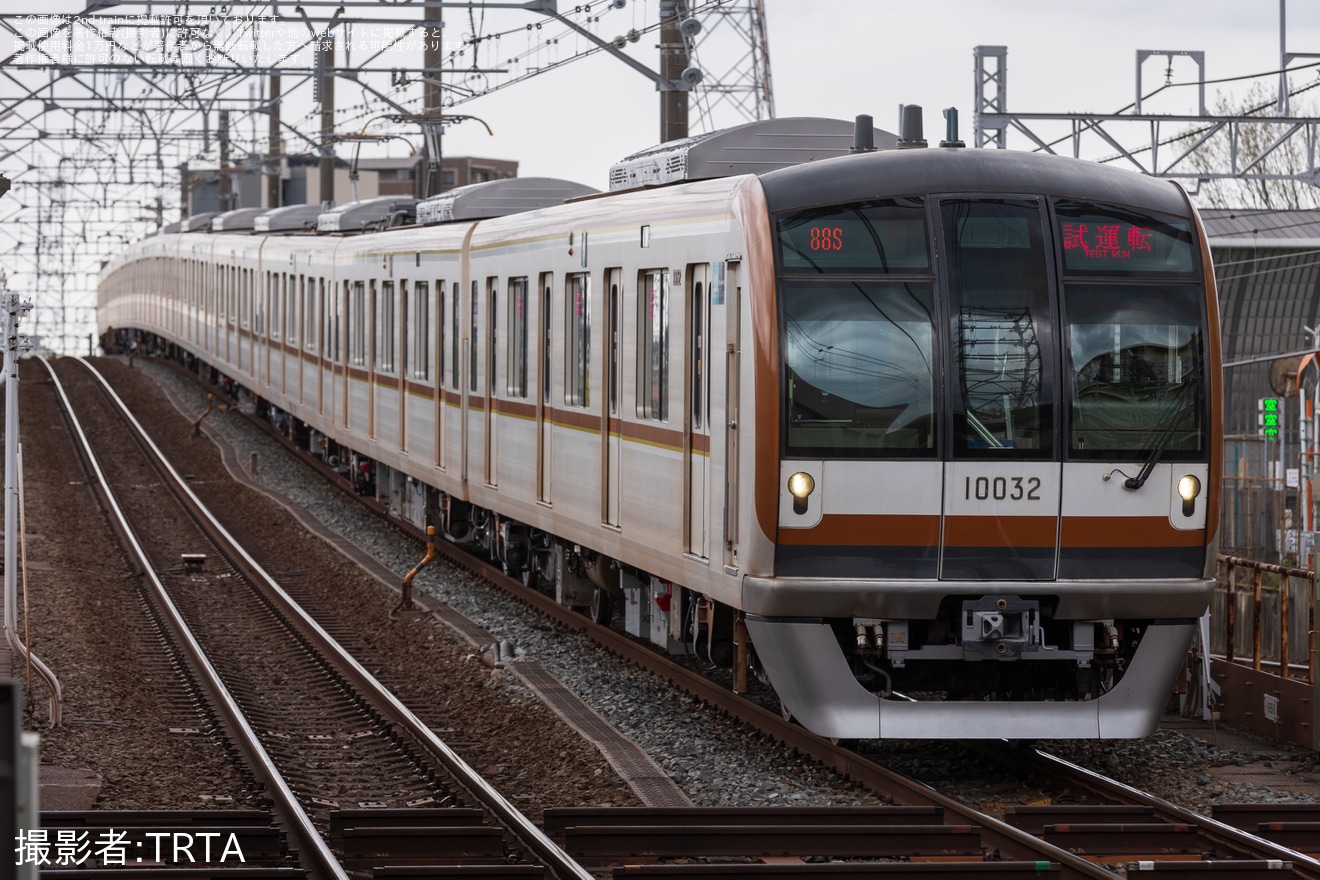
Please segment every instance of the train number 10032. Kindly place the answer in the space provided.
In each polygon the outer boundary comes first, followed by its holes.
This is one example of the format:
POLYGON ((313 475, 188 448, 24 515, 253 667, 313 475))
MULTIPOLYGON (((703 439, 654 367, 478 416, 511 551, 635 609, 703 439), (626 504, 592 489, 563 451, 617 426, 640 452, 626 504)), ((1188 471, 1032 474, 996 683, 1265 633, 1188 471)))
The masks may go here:
POLYGON ((1039 493, 1041 485, 1041 479, 1037 477, 969 477, 965 477, 965 499, 982 501, 989 500, 1003 501, 1007 500, 1018 501, 1023 500, 1034 501, 1041 500, 1039 493))

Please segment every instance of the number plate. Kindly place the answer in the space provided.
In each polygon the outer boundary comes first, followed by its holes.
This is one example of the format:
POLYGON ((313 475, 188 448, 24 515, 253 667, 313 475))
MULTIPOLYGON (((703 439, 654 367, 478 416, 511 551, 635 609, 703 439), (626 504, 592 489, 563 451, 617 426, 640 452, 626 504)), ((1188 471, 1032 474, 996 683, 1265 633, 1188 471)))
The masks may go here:
POLYGON ((944 514, 1012 516, 1056 515, 1059 509, 1059 464, 1052 462, 1018 462, 1014 463, 950 463, 945 466, 944 514))

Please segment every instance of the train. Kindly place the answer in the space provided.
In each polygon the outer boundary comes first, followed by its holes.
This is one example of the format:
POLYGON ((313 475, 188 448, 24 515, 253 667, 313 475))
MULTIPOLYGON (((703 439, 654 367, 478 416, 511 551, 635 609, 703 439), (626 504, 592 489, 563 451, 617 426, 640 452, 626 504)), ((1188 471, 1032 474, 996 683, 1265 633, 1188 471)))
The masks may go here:
MULTIPOLYGON (((784 713, 818 735, 841 740, 909 738, 1099 739, 1144 737, 1157 728, 1214 585, 1223 442, 1217 296, 1204 227, 1181 186, 1099 163, 1039 153, 965 147, 954 135, 932 147, 914 129, 888 134, 869 122, 802 118, 754 123, 641 151, 614 166, 608 192, 538 177, 480 183, 331 232, 202 229, 150 235, 107 264, 98 281, 98 324, 108 347, 171 355, 240 397, 407 522, 485 554, 528 585, 670 652, 726 669, 735 691, 769 682, 784 713)), ((348 219, 366 200, 320 215, 348 219)))

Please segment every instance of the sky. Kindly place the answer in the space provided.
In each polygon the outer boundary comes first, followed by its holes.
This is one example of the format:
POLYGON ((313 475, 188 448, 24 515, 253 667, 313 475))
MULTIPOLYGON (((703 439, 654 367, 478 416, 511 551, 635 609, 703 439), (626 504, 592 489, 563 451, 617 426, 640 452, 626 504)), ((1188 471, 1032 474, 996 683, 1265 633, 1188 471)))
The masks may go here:
MULTIPOLYGON (((927 139, 936 142, 943 133, 942 108, 958 107, 963 139, 970 143, 975 84, 973 50, 978 44, 1007 46, 1007 109, 1012 112, 1115 113, 1131 103, 1136 93, 1136 50, 1204 51, 1208 80, 1278 70, 1280 55, 1279 0, 1102 0, 1079 3, 1060 0, 925 0, 921 3, 886 0, 764 0, 776 115, 852 118, 861 113, 872 115, 878 127, 896 131, 899 104, 923 105, 927 139)), ((491 137, 475 122, 452 127, 446 132, 445 153, 519 160, 521 176, 561 176, 603 189, 610 164, 659 140, 659 97, 651 82, 616 59, 600 54, 464 105, 461 110, 481 117, 495 132, 491 137)), ((1320 54, 1320 4, 1293 0, 1287 4, 1288 52, 1320 54)), ((1172 89, 1142 105, 1147 112, 1178 113, 1195 111, 1195 88, 1172 89)), ((1152 57, 1142 69, 1146 92, 1164 82, 1166 61, 1152 57)), ((1175 60, 1174 82, 1195 81, 1198 71, 1190 59, 1175 60)), ((1241 93, 1246 82, 1207 86, 1207 100, 1212 106, 1217 92, 1241 93)), ((1009 133, 1009 147, 1029 148, 1026 137, 1009 133)), ((653 69, 659 66, 654 49, 637 55, 653 69)), ((1294 84, 1315 80, 1314 70, 1293 74, 1294 84)), ((639 0, 654 17, 658 0, 639 0)))
MULTIPOLYGON (((896 132, 899 104, 924 106, 927 139, 935 143, 943 134, 942 108, 959 108, 962 139, 972 142, 975 45, 1007 46, 1006 108, 1012 112, 1119 112, 1135 98, 1137 49, 1206 52, 1206 78, 1213 80, 1277 70, 1280 64, 1279 0, 925 0, 764 0, 776 116, 853 117, 870 113, 878 127, 896 132)), ((447 126, 443 153, 518 160, 522 176, 557 176, 604 188, 610 164, 659 141, 659 95, 652 81, 609 54, 599 53, 453 108, 480 118, 492 131, 475 121, 447 126)), ((525 11, 487 11, 484 18, 461 9, 446 9, 444 40, 456 42, 469 32, 505 32, 497 48, 512 57, 565 28, 542 15, 525 11)), ((659 20, 659 0, 557 0, 561 14, 588 6, 600 21, 592 28, 605 39, 659 20)), ((1320 63, 1320 2, 1288 0, 1288 51, 1318 55, 1294 64, 1320 63)), ((700 59, 708 81, 718 80, 748 44, 710 42, 700 59)), ((1195 111, 1195 88, 1177 88, 1145 103, 1147 112, 1179 113, 1195 111)), ((571 36, 513 69, 564 59, 590 44, 571 36)), ((654 71, 659 65, 655 32, 629 45, 629 54, 654 71)), ((1145 92, 1164 83, 1166 61, 1153 57, 1143 66, 1145 92)), ((374 64, 418 67, 421 52, 398 48, 374 64)), ((1174 82, 1195 81, 1198 71, 1190 59, 1178 58, 1171 71, 1174 82)), ((67 15, 84 7, 87 0, 48 0, 42 8, 67 15)), ((300 128, 312 133, 320 128, 303 88, 300 128)), ((184 7, 196 16, 218 7, 204 3, 160 4, 158 14, 184 7)), ((1246 81, 1208 86, 1207 99, 1212 106, 1217 92, 1244 93, 1246 81)), ((0 0, 0 12, 30 13, 33 0, 0 0)), ((391 0, 380 7, 388 15, 409 15, 408 0, 391 0)), ((340 112, 340 129, 356 129, 371 113, 354 118, 340 112)), ((1294 73, 1293 82, 1317 82, 1314 67, 1294 73)), ((391 155, 405 155, 409 145, 397 140, 383 148, 391 155)), ((1009 134, 1009 147, 1030 148, 1025 136, 1009 134)), ((342 55, 338 63, 361 64, 367 53, 342 55)), ((721 124, 744 122, 747 117, 725 114, 721 124)), ((349 13, 359 18, 375 11, 359 5, 349 13)), ((340 102, 349 103, 352 86, 345 84, 340 102)), ((292 16, 288 1, 280 3, 280 12, 292 16)), ((420 96, 420 84, 402 94, 420 96)), ((301 25, 282 25, 306 36, 301 25)), ((748 0, 729 0, 736 9, 748 0)), ((286 123, 300 114, 285 112, 286 123)))

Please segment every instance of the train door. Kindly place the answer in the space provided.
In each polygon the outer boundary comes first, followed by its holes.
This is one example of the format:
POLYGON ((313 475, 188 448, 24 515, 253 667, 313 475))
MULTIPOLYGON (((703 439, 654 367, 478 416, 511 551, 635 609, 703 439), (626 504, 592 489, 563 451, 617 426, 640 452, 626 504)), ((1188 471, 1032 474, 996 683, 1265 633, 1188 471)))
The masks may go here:
MULTIPOLYGON (((316 349, 313 354, 317 368, 316 373, 317 390, 316 394, 318 415, 324 416, 326 399, 325 374, 327 367, 326 356, 328 348, 330 323, 328 311, 331 306, 326 297, 326 279, 320 278, 318 285, 318 325, 320 336, 316 349)), ((330 291, 333 297, 333 286, 330 291)))
POLYGON ((538 501, 549 504, 551 500, 551 471, 550 464, 553 446, 553 409, 552 404, 553 372, 551 320, 552 307, 553 273, 542 273, 537 287, 540 292, 538 313, 539 319, 538 370, 539 392, 536 412, 537 434, 536 468, 538 501))
POLYGON ((739 506, 740 502, 738 474, 739 470, 740 372, 741 344, 740 334, 741 316, 741 290, 738 275, 739 263, 731 261, 725 264, 725 317, 726 323, 725 352, 725 418, 724 435, 725 439, 724 460, 725 475, 724 494, 724 562, 726 573, 736 574, 738 563, 739 506))
POLYGON ((609 269, 606 273, 606 295, 604 322, 604 388, 601 425, 602 437, 602 520, 605 524, 617 527, 620 523, 621 424, 619 416, 620 317, 622 269, 609 269))
POLYGON ((432 462, 434 467, 444 468, 444 437, 445 411, 444 394, 446 373, 445 368, 446 340, 445 336, 446 324, 446 288, 444 279, 435 279, 434 284, 434 296, 430 299, 433 318, 434 343, 432 349, 434 361, 431 373, 434 382, 433 395, 433 445, 432 462))
POLYGON ((292 276, 287 273, 277 273, 273 283, 273 291, 271 301, 271 337, 272 341, 270 346, 272 363, 268 366, 268 384, 277 385, 282 394, 287 391, 286 364, 288 355, 282 343, 289 329, 283 324, 287 310, 287 302, 292 293, 292 276))
POLYGON ((256 317, 252 272, 247 269, 239 269, 242 301, 241 306, 242 331, 240 335, 240 344, 245 346, 247 351, 246 368, 253 378, 253 388, 256 389, 257 368, 255 360, 255 340, 258 330, 256 317))
POLYGON ((710 438, 707 408, 707 352, 710 268, 706 263, 688 267, 687 307, 684 324, 687 339, 685 396, 687 404, 684 417, 685 497, 685 550, 691 554, 706 559, 707 516, 709 505, 709 452, 710 438))
POLYGON ((339 365, 337 396, 341 425, 347 429, 350 424, 349 406, 351 366, 354 356, 352 345, 357 330, 353 325, 355 317, 354 311, 362 283, 344 280, 339 296, 340 314, 342 326, 338 340, 340 357, 336 360, 339 365))
POLYGON ((250 322, 251 312, 248 301, 248 295, 246 271, 240 268, 235 268, 235 288, 237 292, 237 310, 238 320, 235 331, 237 366, 237 370, 240 374, 251 368, 250 359, 244 359, 245 336, 250 347, 250 322))
POLYGON ((484 385, 486 400, 484 433, 485 441, 485 483, 489 486, 497 486, 497 472, 496 461, 498 453, 495 403, 496 399, 497 379, 498 337, 497 332, 498 318, 498 278, 490 276, 487 280, 487 327, 484 335, 485 359, 484 357, 485 377, 484 385))
POLYGON ((216 322, 216 272, 214 267, 209 261, 202 264, 201 270, 204 286, 204 294, 203 307, 200 324, 200 333, 203 347, 213 361, 217 352, 215 332, 216 322))
POLYGON ((310 327, 314 325, 314 319, 307 316, 314 308, 313 295, 315 279, 301 274, 299 280, 298 302, 295 308, 290 309, 290 319, 296 321, 298 326, 297 345, 293 345, 289 354, 296 374, 297 388, 297 398, 300 403, 305 403, 305 385, 303 361, 301 353, 312 340, 310 327))
POLYGON ((452 451, 458 454, 459 479, 466 479, 465 463, 462 454, 462 439, 466 431, 464 414, 466 405, 465 389, 462 366, 466 347, 463 341, 462 283, 455 281, 451 284, 449 312, 450 318, 450 359, 449 380, 454 402, 458 405, 457 413, 447 421, 449 436, 446 442, 445 456, 448 461, 452 451))
POLYGON ((228 372, 233 373, 232 365, 235 359, 234 342, 233 342, 236 325, 236 307, 235 276, 233 267, 223 266, 221 270, 224 283, 223 291, 225 299, 223 328, 224 338, 224 358, 228 372))
POLYGON ((376 279, 371 279, 368 284, 368 289, 366 315, 365 338, 367 348, 365 352, 367 436, 373 440, 377 437, 376 424, 376 361, 378 345, 377 339, 378 327, 378 292, 376 279))
POLYGON ((949 455, 944 468, 940 578, 962 580, 1052 580, 1057 572, 1061 466, 1055 453, 1054 412, 1055 340, 1050 258, 1040 201, 1033 198, 1005 199, 946 198, 940 202, 940 230, 948 306, 949 455))
POLYGON ((479 303, 479 281, 472 280, 467 306, 467 318, 463 341, 464 356, 462 358, 462 365, 465 377, 462 382, 460 454, 461 468, 461 479, 466 483, 469 477, 468 453, 470 438, 470 412, 472 404, 472 393, 476 391, 477 345, 477 322, 479 303))
POLYGON ((402 452, 406 452, 409 446, 407 428, 408 390, 408 380, 414 373, 412 349, 412 341, 410 337, 411 320, 425 320, 425 314, 414 314, 409 283, 406 279, 397 281, 397 320, 392 331, 395 335, 397 351, 395 366, 397 378, 398 410, 397 427, 398 449, 402 452))

